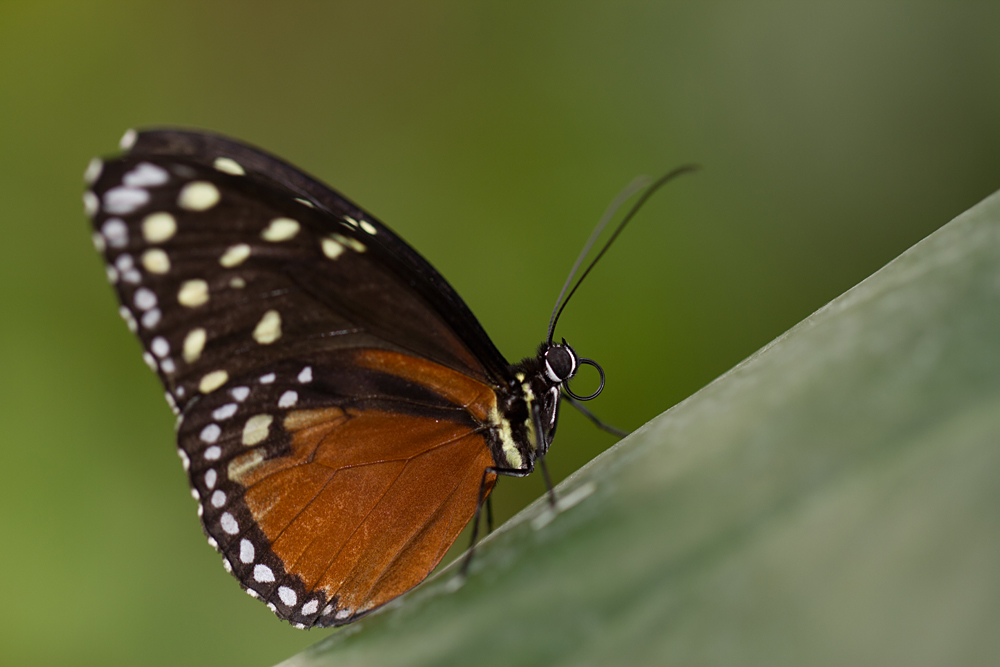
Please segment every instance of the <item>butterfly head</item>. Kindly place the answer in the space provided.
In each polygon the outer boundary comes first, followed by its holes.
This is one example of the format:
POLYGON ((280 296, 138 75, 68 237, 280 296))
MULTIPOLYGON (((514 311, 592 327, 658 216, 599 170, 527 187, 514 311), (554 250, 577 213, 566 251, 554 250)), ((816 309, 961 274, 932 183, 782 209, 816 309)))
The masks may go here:
POLYGON ((546 376, 553 384, 558 385, 573 377, 579 368, 579 358, 571 347, 563 339, 562 344, 550 344, 544 347, 540 354, 546 376))

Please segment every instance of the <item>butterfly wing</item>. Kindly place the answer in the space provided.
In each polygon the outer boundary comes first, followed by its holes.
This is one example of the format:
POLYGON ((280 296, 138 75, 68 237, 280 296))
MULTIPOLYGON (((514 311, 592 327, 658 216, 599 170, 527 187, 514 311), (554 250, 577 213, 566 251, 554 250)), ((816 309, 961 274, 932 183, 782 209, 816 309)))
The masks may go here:
POLYGON ((428 263, 380 222, 334 191, 278 159, 232 140, 195 132, 155 131, 138 134, 125 156, 92 167, 85 203, 122 305, 120 312, 142 341, 145 361, 157 372, 179 417, 178 442, 209 540, 244 587, 281 617, 303 626, 344 624, 388 601, 418 583, 435 566, 475 511, 485 470, 494 462, 497 392, 510 382, 508 366, 459 296, 428 263))

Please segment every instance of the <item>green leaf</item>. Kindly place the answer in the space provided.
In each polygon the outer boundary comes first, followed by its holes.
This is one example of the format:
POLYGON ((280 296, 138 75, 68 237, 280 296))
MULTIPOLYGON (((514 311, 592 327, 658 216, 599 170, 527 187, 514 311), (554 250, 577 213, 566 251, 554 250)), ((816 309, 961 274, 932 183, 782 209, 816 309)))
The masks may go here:
POLYGON ((392 665, 831 664, 987 664, 1000 655, 1000 449, 1000 195, 992 195, 704 389, 649 423, 559 485, 558 496, 577 503, 554 516, 541 499, 481 543, 467 580, 462 585, 453 566, 381 612, 336 633, 287 663, 291 665, 392 665))

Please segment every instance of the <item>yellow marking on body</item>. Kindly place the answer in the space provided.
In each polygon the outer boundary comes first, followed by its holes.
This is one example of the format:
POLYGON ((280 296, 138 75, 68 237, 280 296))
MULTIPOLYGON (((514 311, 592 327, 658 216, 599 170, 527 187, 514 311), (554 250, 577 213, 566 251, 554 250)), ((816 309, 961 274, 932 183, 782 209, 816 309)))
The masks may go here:
POLYGON ((500 415, 496 407, 494 406, 489 417, 491 425, 498 428, 503 452, 510 468, 518 469, 522 469, 524 464, 521 456, 514 441, 511 426, 508 420, 500 415))

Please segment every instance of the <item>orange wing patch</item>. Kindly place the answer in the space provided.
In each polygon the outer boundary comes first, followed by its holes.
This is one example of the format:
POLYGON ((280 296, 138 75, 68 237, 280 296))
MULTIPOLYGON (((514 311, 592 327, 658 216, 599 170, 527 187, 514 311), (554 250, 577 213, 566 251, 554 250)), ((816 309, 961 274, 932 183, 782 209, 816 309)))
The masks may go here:
MULTIPOLYGON (((331 408, 293 411, 284 416, 283 427, 291 436, 291 453, 277 459, 241 462, 251 451, 229 464, 239 474, 233 478, 245 487, 245 504, 287 573, 300 577, 307 591, 323 590, 328 600, 336 598, 336 619, 338 623, 380 606, 415 586, 435 567, 476 511, 483 474, 494 463, 485 435, 485 420, 495 405, 494 391, 485 385, 444 367, 390 352, 367 351, 359 356, 364 366, 420 382, 472 414, 483 426, 385 411, 331 408)), ((487 478, 487 493, 494 486, 496 475, 487 478)))

